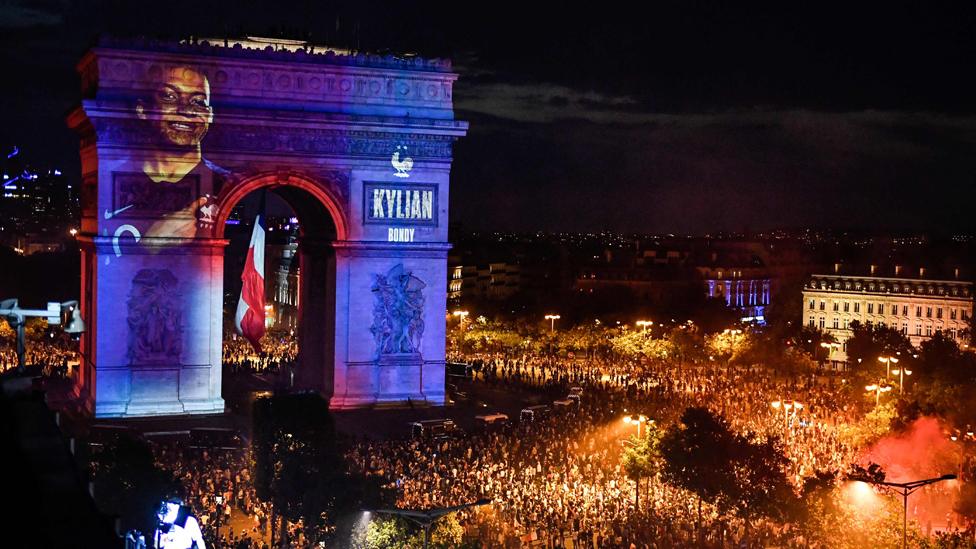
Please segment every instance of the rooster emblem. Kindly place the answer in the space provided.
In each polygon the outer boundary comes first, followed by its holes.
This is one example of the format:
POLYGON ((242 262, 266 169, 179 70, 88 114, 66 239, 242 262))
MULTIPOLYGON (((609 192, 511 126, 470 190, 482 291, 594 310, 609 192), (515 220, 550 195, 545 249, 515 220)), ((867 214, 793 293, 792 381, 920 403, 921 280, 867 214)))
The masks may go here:
POLYGON ((408 178, 413 165, 413 159, 405 156, 402 160, 400 158, 401 154, 401 150, 406 153, 406 146, 397 146, 391 157, 391 164, 396 171, 394 175, 400 178, 408 178))

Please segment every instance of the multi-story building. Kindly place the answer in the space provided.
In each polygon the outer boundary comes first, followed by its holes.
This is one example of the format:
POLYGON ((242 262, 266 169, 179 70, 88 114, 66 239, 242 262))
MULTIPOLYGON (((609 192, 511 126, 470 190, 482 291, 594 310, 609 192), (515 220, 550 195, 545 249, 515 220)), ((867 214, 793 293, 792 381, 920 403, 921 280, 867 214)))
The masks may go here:
POLYGON ((899 329, 915 347, 941 330, 963 346, 968 344, 968 331, 974 303, 973 282, 960 280, 960 269, 953 269, 951 279, 931 279, 923 266, 909 273, 903 266, 895 266, 891 276, 884 276, 876 265, 871 266, 866 276, 841 274, 839 263, 832 274, 813 274, 805 285, 803 291, 803 322, 832 334, 842 346, 831 354, 830 360, 846 361, 846 342, 853 335, 849 325, 853 322, 886 326, 899 329))
POLYGON ((731 268, 699 267, 698 270, 705 283, 706 293, 709 298, 718 298, 723 300, 728 307, 736 311, 743 322, 755 322, 759 324, 765 324, 765 311, 770 303, 771 291, 771 279, 765 268, 759 267, 731 268))
POLYGON ((453 265, 449 267, 448 298, 449 306, 459 306, 463 301, 476 300, 505 300, 517 293, 520 287, 520 265, 503 262, 493 262, 481 265, 453 265))

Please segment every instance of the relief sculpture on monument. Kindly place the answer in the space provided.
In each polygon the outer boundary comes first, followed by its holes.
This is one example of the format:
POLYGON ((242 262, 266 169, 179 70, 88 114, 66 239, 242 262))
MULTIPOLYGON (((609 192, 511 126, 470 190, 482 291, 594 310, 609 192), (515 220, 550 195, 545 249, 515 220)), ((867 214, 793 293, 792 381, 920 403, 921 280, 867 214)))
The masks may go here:
POLYGON ((385 274, 375 274, 371 290, 374 295, 373 324, 370 329, 376 344, 376 356, 395 354, 419 354, 420 345, 424 329, 424 323, 422 318, 424 301, 423 290, 426 286, 424 282, 405 269, 402 264, 398 264, 385 274))
POLYGON ((169 269, 140 269, 132 280, 128 303, 128 353, 129 363, 133 365, 154 365, 159 364, 174 365, 179 363, 182 346, 182 306, 178 280, 169 269))

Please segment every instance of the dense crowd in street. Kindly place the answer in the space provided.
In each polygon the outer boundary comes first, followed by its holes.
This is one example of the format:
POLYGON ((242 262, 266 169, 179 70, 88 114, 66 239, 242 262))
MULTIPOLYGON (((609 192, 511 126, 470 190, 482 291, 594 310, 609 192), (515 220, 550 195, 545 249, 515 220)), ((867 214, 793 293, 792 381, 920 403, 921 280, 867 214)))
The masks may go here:
MULTIPOLYGON (((545 546, 563 546, 563 540, 572 539, 576 547, 628 547, 719 546, 743 542, 745 524, 722 516, 705 504, 700 523, 697 498, 653 479, 643 490, 648 494, 635 511, 634 482, 626 477, 621 466, 622 441, 635 431, 620 420, 628 411, 646 414, 662 426, 670 425, 688 406, 706 406, 724 415, 736 429, 788 440, 784 447, 791 462, 791 477, 797 484, 816 471, 842 470, 855 459, 854 450, 838 441, 835 426, 856 419, 859 412, 835 397, 835 379, 812 376, 776 378, 762 369, 684 368, 599 360, 553 362, 543 357, 506 358, 485 356, 473 358, 478 381, 503 387, 529 386, 560 399, 568 386, 584 387, 580 409, 502 431, 475 434, 462 441, 393 441, 364 443, 350 454, 350 463, 366 463, 366 473, 383 477, 397 487, 398 505, 407 508, 446 506, 487 497, 494 501, 490 509, 467 512, 466 523, 478 538, 494 546, 517 546, 521 542, 540 539, 545 546), (804 404, 802 409, 775 408, 770 403, 788 398, 804 404)), ((762 521, 750 525, 749 543, 756 547, 801 540, 799 534, 762 521)))
POLYGON ((219 524, 221 547, 232 549, 256 549, 268 547, 270 520, 269 506, 260 502, 256 497, 245 450, 191 449, 182 444, 154 444, 153 448, 157 463, 160 467, 171 471, 184 490, 183 499, 194 511, 208 540, 216 539, 219 524), (218 503, 217 496, 222 497, 222 503, 218 503))
MULTIPOLYGON (((72 368, 78 362, 77 343, 65 340, 61 338, 50 340, 45 338, 37 341, 31 340, 26 344, 24 357, 26 366, 39 366, 45 376, 61 378, 69 377, 72 368)), ((18 359, 15 342, 11 340, 0 343, 0 373, 18 367, 18 359)))
POLYGON ((257 353, 250 343, 245 339, 234 334, 225 336, 223 346, 223 367, 234 374, 244 372, 261 374, 268 373, 278 373, 294 367, 298 352, 298 344, 297 339, 290 331, 281 333, 268 333, 261 341, 261 353, 257 353))

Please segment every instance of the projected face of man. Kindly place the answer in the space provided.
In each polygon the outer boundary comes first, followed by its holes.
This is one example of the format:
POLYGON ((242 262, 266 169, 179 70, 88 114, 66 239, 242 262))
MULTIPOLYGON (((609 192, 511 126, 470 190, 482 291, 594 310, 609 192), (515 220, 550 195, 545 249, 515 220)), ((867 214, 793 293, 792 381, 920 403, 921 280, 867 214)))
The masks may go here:
POLYGON ((163 144, 185 148, 199 149, 201 141, 206 134, 213 119, 213 113, 210 103, 210 90, 208 80, 204 75, 189 67, 174 67, 165 72, 148 103, 140 103, 137 107, 137 113, 140 118, 147 120, 154 126, 163 144))

